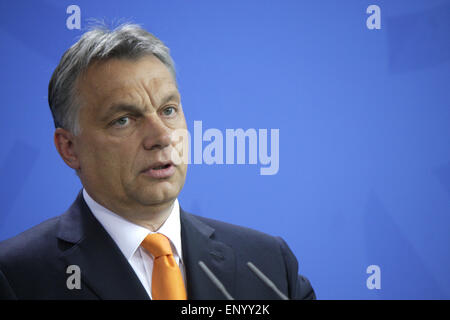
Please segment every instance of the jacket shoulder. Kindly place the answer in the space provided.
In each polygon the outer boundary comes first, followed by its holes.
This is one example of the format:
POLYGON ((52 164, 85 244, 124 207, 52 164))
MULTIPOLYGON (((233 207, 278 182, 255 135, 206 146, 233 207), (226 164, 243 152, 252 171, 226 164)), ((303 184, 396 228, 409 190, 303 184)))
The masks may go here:
MULTIPOLYGON (((281 237, 275 236, 249 228, 195 215, 189 214, 191 218, 196 219, 214 229, 212 236, 213 239, 223 242, 233 248, 239 260, 239 264, 242 265, 248 261, 252 262, 256 265, 266 274, 279 285, 279 289, 285 289, 285 291, 291 299, 315 299, 315 294, 308 279, 303 276, 298 274, 298 262, 295 256, 287 244, 281 237)), ((249 271, 244 269, 240 269, 241 275, 249 271)))
POLYGON ((226 222, 204 217, 189 213, 185 213, 192 217, 214 228, 216 232, 226 234, 230 236, 243 236, 253 238, 255 238, 259 240, 264 239, 274 241, 275 237, 266 233, 247 227, 226 222))
POLYGON ((283 255, 284 241, 280 238, 251 228, 200 216, 188 213, 192 218, 196 219, 214 229, 212 239, 223 242, 237 251, 238 255, 240 253, 253 256, 258 254, 265 256, 269 253, 278 253, 279 255, 283 255))

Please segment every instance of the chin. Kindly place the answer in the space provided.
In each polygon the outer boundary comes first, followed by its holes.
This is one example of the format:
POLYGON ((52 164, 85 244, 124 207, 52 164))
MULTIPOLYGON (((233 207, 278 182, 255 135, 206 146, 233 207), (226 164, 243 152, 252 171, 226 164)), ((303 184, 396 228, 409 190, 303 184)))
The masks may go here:
POLYGON ((178 195, 180 188, 170 184, 169 185, 149 186, 139 190, 136 194, 139 201, 145 205, 153 205, 161 203, 161 204, 166 202, 173 201, 178 195))

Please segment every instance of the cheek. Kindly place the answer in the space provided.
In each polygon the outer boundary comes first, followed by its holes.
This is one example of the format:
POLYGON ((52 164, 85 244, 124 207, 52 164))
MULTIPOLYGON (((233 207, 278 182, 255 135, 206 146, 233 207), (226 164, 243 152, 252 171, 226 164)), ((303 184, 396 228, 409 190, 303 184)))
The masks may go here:
POLYGON ((130 167, 132 163, 132 160, 130 156, 132 153, 129 147, 125 144, 120 144, 114 141, 110 141, 103 139, 99 139, 91 138, 88 143, 85 143, 83 148, 81 160, 81 166, 85 166, 89 170, 91 174, 102 176, 105 179, 114 179, 114 177, 118 177, 123 174, 123 171, 130 167))

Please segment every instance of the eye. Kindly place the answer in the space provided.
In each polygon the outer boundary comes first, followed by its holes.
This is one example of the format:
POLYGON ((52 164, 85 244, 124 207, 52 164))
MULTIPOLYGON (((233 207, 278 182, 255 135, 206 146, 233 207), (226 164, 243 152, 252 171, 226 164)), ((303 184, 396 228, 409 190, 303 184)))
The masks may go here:
POLYGON ((170 106, 166 108, 162 111, 163 115, 168 117, 172 116, 176 113, 177 109, 173 106, 170 106))
POLYGON ((125 117, 122 117, 113 122, 113 126, 114 125, 118 127, 123 127, 127 125, 129 123, 130 119, 128 116, 123 116, 125 117))

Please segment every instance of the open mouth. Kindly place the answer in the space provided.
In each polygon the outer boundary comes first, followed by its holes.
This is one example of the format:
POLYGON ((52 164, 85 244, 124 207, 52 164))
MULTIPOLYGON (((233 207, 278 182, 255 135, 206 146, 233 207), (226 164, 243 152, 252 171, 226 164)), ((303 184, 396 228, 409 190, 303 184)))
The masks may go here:
POLYGON ((155 167, 150 169, 155 170, 161 170, 169 168, 171 165, 172 164, 166 164, 166 165, 155 167))
POLYGON ((175 173, 176 169, 174 165, 172 163, 168 163, 166 164, 160 164, 154 167, 147 169, 144 173, 146 176, 157 179, 162 179, 171 177, 175 173))

